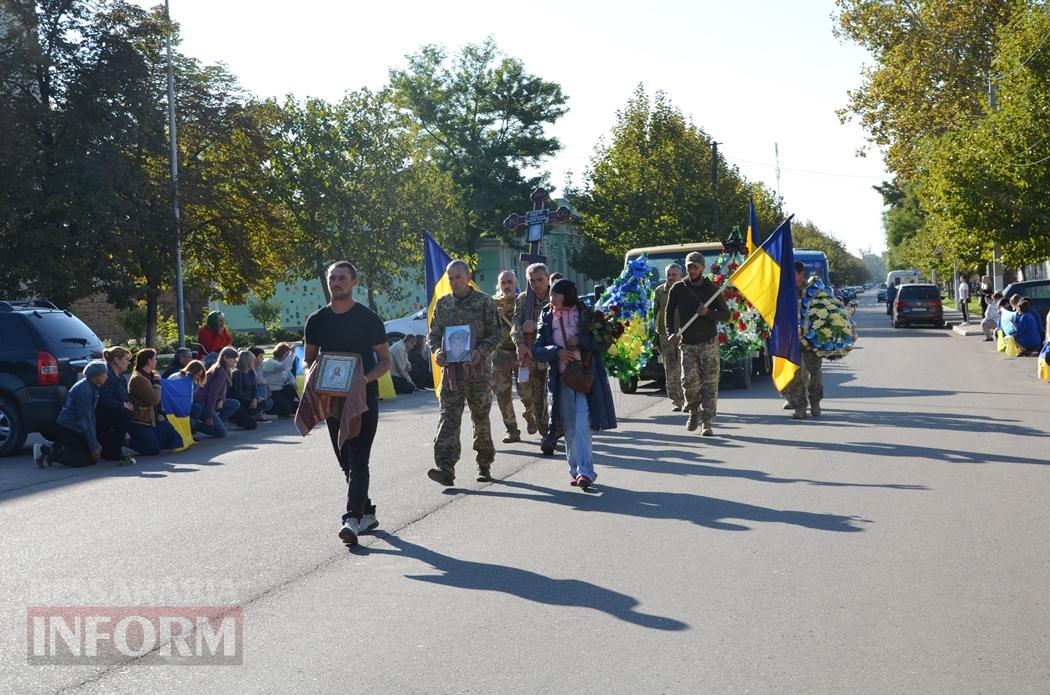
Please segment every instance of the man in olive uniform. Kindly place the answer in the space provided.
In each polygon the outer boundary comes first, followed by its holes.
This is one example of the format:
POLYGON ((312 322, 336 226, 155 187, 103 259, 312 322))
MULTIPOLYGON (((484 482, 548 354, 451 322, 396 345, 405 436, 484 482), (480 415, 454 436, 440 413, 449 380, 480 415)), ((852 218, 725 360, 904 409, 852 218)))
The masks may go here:
POLYGON ((664 367, 666 391, 673 404, 673 412, 680 412, 684 409, 685 399, 682 384, 682 373, 681 352, 678 346, 671 343, 667 329, 665 311, 670 290, 682 277, 682 268, 676 263, 672 263, 665 269, 666 281, 654 289, 654 313, 659 352, 664 367))
POLYGON ((490 470, 495 454, 489 419, 492 399, 489 360, 500 339, 496 307, 491 297, 470 287, 470 269, 463 260, 453 260, 445 270, 453 292, 437 299, 428 337, 428 345, 437 363, 443 369, 440 393, 440 416, 434 444, 435 468, 428 471, 428 477, 442 485, 451 486, 455 478, 455 466, 461 456, 460 430, 464 405, 469 406, 474 432, 473 447, 476 452, 478 482, 491 480, 490 470), (447 327, 470 325, 473 343, 465 363, 451 363, 446 360, 444 340, 447 327))
MULTIPOLYGON (((792 417, 796 419, 805 419, 807 412, 807 397, 810 414, 815 418, 821 415, 820 403, 823 397, 822 366, 822 358, 813 350, 803 343, 800 347, 801 364, 793 379, 786 388, 784 394, 787 399, 786 409, 794 410, 792 417)), ((799 292, 799 307, 801 312, 802 305, 801 301, 809 282, 805 276, 805 265, 796 261, 795 266, 797 287, 799 292)), ((804 323, 805 317, 800 315, 800 328, 804 323)))
MULTIPOLYGON (((492 388, 508 434, 502 439, 504 443, 520 442, 520 433, 514 411, 513 396, 513 389, 518 370, 518 358, 516 346, 511 336, 511 327, 518 287, 517 277, 513 271, 507 270, 500 273, 498 281, 499 291, 493 295, 499 321, 500 342, 497 348, 492 354, 492 388)), ((521 398, 521 388, 519 383, 518 391, 521 398)))
POLYGON ((694 432, 699 425, 703 436, 713 436, 711 424, 717 410, 717 396, 720 373, 719 343, 717 336, 717 322, 730 320, 730 313, 724 299, 720 294, 708 308, 704 303, 717 293, 718 287, 704 276, 705 260, 700 252, 690 252, 686 258, 687 277, 673 286, 669 292, 665 316, 666 329, 670 335, 669 340, 675 344, 681 344, 683 385, 689 417, 687 429, 694 432), (671 332, 676 323, 684 327, 694 314, 698 318, 680 334, 671 332))
POLYGON ((523 383, 519 383, 519 392, 524 408, 524 416, 529 434, 534 434, 538 431, 545 440, 548 434, 548 421, 549 417, 546 394, 547 364, 533 360, 530 347, 526 343, 526 333, 535 334, 539 317, 542 310, 548 306, 550 299, 550 281, 548 269, 544 264, 536 263, 527 267, 526 274, 531 289, 535 297, 533 313, 531 317, 525 317, 525 308, 527 293, 520 293, 515 302, 511 330, 512 339, 516 346, 519 364, 529 369, 529 378, 523 383))

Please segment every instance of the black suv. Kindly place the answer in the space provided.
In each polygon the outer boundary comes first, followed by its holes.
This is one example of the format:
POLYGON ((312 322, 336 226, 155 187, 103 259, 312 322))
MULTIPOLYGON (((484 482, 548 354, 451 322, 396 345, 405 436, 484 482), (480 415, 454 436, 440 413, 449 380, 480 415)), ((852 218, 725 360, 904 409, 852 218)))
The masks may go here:
POLYGON ((0 456, 13 455, 20 450, 30 432, 47 432, 54 425, 69 388, 82 376, 84 366, 92 359, 101 358, 103 346, 98 337, 81 321, 73 315, 47 302, 0 301, 0 456))

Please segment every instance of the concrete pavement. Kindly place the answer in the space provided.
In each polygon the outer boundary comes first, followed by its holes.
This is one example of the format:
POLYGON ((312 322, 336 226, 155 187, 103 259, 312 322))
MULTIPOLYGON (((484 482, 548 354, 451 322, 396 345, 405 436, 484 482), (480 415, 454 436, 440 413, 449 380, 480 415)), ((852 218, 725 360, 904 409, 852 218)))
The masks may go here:
POLYGON ((767 381, 747 392, 722 391, 714 439, 691 435, 663 397, 643 387, 635 396, 616 395, 621 428, 595 437, 599 476, 594 494, 570 488, 563 458, 539 459, 535 444, 497 445, 496 482, 443 490, 425 477, 436 410, 428 395, 399 400, 383 411, 373 464, 373 487, 383 531, 350 553, 334 537, 346 491, 322 429, 301 440, 285 422, 130 469, 38 470, 24 457, 0 461, 0 528, 4 528, 0 689, 4 692, 153 692, 610 693, 787 692, 791 693, 1046 692, 1050 669, 1046 652, 1048 549, 1047 387, 974 342, 934 329, 892 330, 868 293, 862 297, 860 346, 845 360, 826 364, 825 416, 792 422, 767 381), (242 667, 149 666, 147 659, 113 667, 31 667, 25 663, 25 610, 32 605, 138 605, 152 603, 244 606, 246 655, 242 667))

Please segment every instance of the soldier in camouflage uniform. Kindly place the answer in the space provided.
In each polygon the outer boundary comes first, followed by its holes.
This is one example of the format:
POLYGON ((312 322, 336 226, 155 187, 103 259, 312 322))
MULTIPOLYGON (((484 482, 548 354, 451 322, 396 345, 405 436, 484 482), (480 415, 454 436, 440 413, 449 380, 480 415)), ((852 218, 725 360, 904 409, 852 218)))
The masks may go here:
MULTIPOLYGON (((822 364, 822 357, 803 342, 800 347, 801 366, 783 393, 787 400, 786 409, 794 410, 793 419, 802 419, 806 417, 808 404, 810 414, 814 417, 821 416, 820 403, 823 397, 822 364)), ((807 281, 805 274, 805 266, 799 262, 795 262, 796 284, 799 289, 800 331, 805 319, 801 314, 802 306, 802 299, 811 280, 807 281)))
MULTIPOLYGON (((491 385, 508 434, 502 439, 504 443, 520 442, 520 433, 514 411, 513 390, 518 370, 518 357, 515 344, 511 335, 511 327, 518 287, 517 278, 513 271, 505 270, 499 275, 499 292, 493 295, 499 321, 500 337, 500 344, 492 354, 492 380, 491 385)), ((521 399, 521 385, 518 384, 518 394, 521 399)))
POLYGON ((704 303, 718 292, 718 287, 704 277, 705 259, 701 253, 691 251, 686 258, 687 278, 675 284, 669 292, 665 315, 666 330, 670 333, 676 324, 684 326, 694 314, 698 318, 680 334, 672 333, 670 339, 676 345, 681 343, 683 385, 689 417, 687 429, 694 432, 700 426, 702 436, 713 436, 711 423, 717 411, 717 396, 720 373, 720 361, 717 322, 729 320, 730 314, 724 298, 719 294, 708 307, 704 303))
POLYGON ((529 266, 526 270, 526 275, 535 298, 534 312, 530 318, 525 316, 526 293, 519 294, 515 302, 511 331, 512 339, 517 347, 519 364, 529 369, 529 378, 523 383, 519 383, 519 392, 524 408, 523 416, 526 421, 528 434, 534 434, 538 431, 545 440, 548 434, 548 424, 549 416, 546 387, 547 375, 547 363, 532 360, 531 350, 526 343, 526 332, 535 334, 540 313, 550 302, 550 286, 548 270, 545 265, 537 263, 529 266))
POLYGON ((666 282, 656 287, 654 291, 654 313, 656 333, 661 360, 664 366, 666 391, 673 404, 673 412, 680 412, 684 409, 685 399, 682 384, 682 371, 681 352, 679 346, 671 344, 667 328, 665 312, 669 290, 682 278, 682 268, 676 263, 671 263, 665 270, 666 282))
POLYGON ((443 368, 440 392, 440 416, 434 444, 435 467, 427 472, 430 479, 449 487, 455 480, 455 466, 461 456, 460 430, 464 405, 469 406, 474 432, 473 447, 476 452, 478 482, 491 480, 490 470, 495 454, 489 419, 492 400, 489 360, 500 339, 496 307, 491 297, 470 287, 470 269, 464 261, 454 260, 447 266, 446 273, 452 287, 452 293, 441 297, 436 303, 428 337, 428 345, 438 365, 443 368), (473 343, 467 362, 453 364, 446 363, 443 341, 446 327, 468 325, 472 328, 473 343))

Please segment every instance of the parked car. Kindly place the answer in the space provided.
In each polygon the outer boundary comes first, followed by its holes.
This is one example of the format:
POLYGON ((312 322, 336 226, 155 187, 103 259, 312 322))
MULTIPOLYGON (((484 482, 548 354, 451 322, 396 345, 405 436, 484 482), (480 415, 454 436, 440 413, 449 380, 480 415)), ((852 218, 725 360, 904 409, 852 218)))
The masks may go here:
POLYGON ((937 327, 944 327, 945 323, 943 314, 942 297, 937 286, 932 284, 901 284, 893 304, 892 324, 895 329, 919 323, 931 324, 937 327))
POLYGON ((47 434, 54 424, 70 387, 82 376, 83 369, 90 360, 101 358, 103 346, 98 337, 77 317, 47 302, 0 301, 0 456, 8 456, 19 452, 29 433, 40 432, 47 434))
POLYGON ((1013 282, 1004 289, 1004 296, 1008 298, 1015 294, 1020 294, 1030 300, 1032 308, 1040 318, 1040 322, 1045 324, 1047 314, 1050 310, 1050 279, 1013 282))
POLYGON ((393 343, 407 335, 421 335, 426 336, 428 332, 427 327, 427 309, 425 308, 406 316, 388 321, 384 323, 388 343, 393 343))

